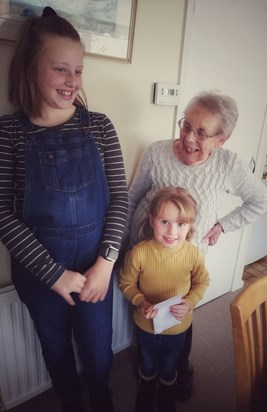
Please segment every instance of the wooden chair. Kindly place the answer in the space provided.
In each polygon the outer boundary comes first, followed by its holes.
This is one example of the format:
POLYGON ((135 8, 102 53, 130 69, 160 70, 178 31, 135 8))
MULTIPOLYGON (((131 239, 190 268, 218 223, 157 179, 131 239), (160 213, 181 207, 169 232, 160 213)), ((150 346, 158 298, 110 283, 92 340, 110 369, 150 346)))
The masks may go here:
POLYGON ((266 402, 267 394, 267 276, 263 276, 242 289, 236 296, 230 306, 232 321, 233 338, 236 373, 237 397, 237 412, 267 412, 266 402))

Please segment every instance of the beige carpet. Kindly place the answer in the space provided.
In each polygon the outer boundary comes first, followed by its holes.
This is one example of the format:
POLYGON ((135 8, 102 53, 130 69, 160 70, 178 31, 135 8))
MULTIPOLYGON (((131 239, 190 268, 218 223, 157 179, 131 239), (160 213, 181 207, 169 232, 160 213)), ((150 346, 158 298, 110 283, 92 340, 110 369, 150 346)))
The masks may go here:
MULTIPOLYGON (((177 411, 182 412, 235 412, 235 378, 231 321, 229 305, 236 293, 228 293, 202 306, 195 310, 193 325, 193 346, 191 359, 194 369, 194 397, 186 403, 177 403, 177 411)), ((134 405, 137 387, 136 371, 137 363, 135 347, 131 347, 115 355, 111 375, 111 386, 114 393, 114 400, 115 412, 134 412, 134 405)), ((51 390, 9 411, 13 412, 59 412, 57 400, 52 390, 51 390)), ((89 405, 86 412, 90 412, 89 405)))
POLYGON ((228 293, 223 296, 196 309, 193 324, 193 346, 191 359, 194 367, 194 398, 185 404, 176 409, 185 412, 234 412, 236 399, 235 396, 235 380, 234 357, 232 335, 230 310, 229 305, 236 293, 228 293))

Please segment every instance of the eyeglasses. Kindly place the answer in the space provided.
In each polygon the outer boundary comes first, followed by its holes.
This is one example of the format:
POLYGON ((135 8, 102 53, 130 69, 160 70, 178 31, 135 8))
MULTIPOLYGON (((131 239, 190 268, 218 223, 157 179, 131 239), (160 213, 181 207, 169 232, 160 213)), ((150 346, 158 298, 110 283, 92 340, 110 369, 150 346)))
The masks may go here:
POLYGON ((205 133, 202 129, 193 129, 190 124, 186 121, 185 122, 185 117, 178 121, 178 124, 180 129, 183 133, 188 134, 192 131, 194 134, 194 135, 198 140, 203 141, 207 140, 207 139, 215 137, 223 133, 221 132, 219 132, 213 135, 209 135, 205 133))

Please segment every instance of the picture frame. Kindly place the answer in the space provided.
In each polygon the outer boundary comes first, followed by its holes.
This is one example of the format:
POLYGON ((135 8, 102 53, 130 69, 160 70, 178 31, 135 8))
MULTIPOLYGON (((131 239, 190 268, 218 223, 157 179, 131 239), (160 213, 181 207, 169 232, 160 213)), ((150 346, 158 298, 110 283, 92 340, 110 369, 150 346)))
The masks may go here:
POLYGON ((85 55, 94 57, 121 61, 131 63, 135 23, 137 4, 137 0, 77 0, 74 2, 66 2, 66 0, 54 0, 50 1, 36 0, 0 0, 0 42, 9 43, 15 43, 22 22, 29 16, 41 16, 43 8, 46 6, 52 7, 58 15, 65 18, 71 22, 79 33, 85 48, 85 55))

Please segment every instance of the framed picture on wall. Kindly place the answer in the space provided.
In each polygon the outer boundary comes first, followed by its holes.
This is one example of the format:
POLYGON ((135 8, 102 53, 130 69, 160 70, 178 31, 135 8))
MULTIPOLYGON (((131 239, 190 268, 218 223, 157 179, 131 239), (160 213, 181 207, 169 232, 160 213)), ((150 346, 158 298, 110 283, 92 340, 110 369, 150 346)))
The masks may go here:
POLYGON ((137 4, 137 0, 75 0, 73 3, 65 0, 54 0, 50 1, 36 0, 0 0, 0 40, 6 42, 15 42, 21 24, 27 17, 34 16, 41 16, 44 6, 51 6, 60 16, 65 18, 72 23, 79 33, 85 46, 86 55, 109 59, 113 59, 127 62, 131 62, 132 54, 135 21, 137 4))

